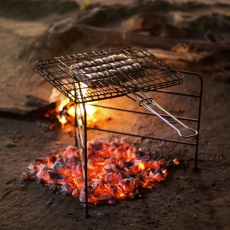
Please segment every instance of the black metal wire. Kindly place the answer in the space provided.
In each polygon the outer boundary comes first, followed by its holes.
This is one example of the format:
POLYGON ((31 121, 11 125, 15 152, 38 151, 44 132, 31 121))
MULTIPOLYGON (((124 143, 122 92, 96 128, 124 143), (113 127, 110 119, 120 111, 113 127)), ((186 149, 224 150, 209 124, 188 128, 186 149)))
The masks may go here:
MULTIPOLYGON (((172 68, 141 47, 137 46, 130 46, 128 47, 116 48, 100 51, 56 57, 52 59, 42 60, 38 61, 37 66, 37 72, 68 98, 76 103, 80 103, 94 101, 123 96, 129 94, 130 91, 137 92, 141 90, 145 92, 156 90, 183 83, 183 75, 172 68), (99 78, 87 78, 87 74, 83 73, 76 74, 71 70, 71 66, 86 61, 93 63, 97 59, 101 59, 104 63, 99 67, 104 71, 110 71, 108 76, 103 76, 99 78), (125 72, 121 70, 117 70, 112 63, 108 63, 105 58, 114 55, 119 55, 122 54, 133 61, 133 63, 137 63, 141 66, 140 70, 133 69, 128 72, 125 72), (73 91, 77 83, 81 82, 81 89, 84 94, 82 99, 80 93, 75 96, 73 91), (110 70, 115 70, 114 73, 110 70)), ((93 74, 94 72, 93 67, 88 68, 93 74)))

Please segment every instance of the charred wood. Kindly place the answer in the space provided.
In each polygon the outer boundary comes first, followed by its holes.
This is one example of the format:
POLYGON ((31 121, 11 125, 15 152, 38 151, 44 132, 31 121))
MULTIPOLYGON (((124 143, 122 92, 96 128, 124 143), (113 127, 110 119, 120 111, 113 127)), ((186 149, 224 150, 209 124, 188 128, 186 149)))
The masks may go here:
POLYGON ((56 103, 54 102, 49 104, 48 104, 37 109, 36 109, 29 111, 22 110, 13 108, 0 108, 0 116, 3 117, 11 119, 26 120, 34 120, 38 119, 42 117, 48 112, 55 109, 56 107, 56 103))

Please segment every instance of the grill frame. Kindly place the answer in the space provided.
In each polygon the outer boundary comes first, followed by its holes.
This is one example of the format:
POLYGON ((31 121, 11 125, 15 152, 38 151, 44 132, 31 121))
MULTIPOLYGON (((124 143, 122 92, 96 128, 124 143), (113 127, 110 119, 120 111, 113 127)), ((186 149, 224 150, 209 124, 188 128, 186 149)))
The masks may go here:
MULTIPOLYGON (((140 46, 129 46, 127 47, 115 48, 87 53, 75 54, 46 59, 38 60, 36 71, 51 84, 72 101, 76 103, 83 103, 95 101, 128 95, 131 92, 137 92, 141 91, 146 92, 153 91, 169 87, 183 83, 183 75, 176 70, 172 68, 140 46), (119 74, 112 74, 108 77, 104 77, 99 80, 92 79, 95 86, 91 87, 87 85, 85 73, 78 76, 71 70, 71 65, 72 65, 86 61, 93 61, 98 58, 101 59, 113 55, 123 54, 134 61, 134 63, 139 63, 142 68, 140 71, 133 71, 125 74, 123 71, 116 72, 119 74)), ((104 68, 104 71, 108 71, 108 69, 115 69, 110 63, 103 61, 110 68, 104 68)))
MULTIPOLYGON (((166 80, 159 83, 159 85, 153 78, 151 84, 146 87, 141 87, 137 80, 133 87, 130 87, 130 78, 126 81, 122 81, 119 86, 123 89, 120 91, 108 94, 101 94, 99 93, 93 96, 89 99, 84 97, 83 93, 85 89, 89 90, 89 86, 83 88, 79 81, 70 83, 75 86, 71 89, 75 92, 70 95, 70 89, 65 88, 61 81, 63 76, 61 75, 61 79, 55 78, 55 74, 60 74, 56 69, 54 73, 50 73, 48 68, 51 65, 56 65, 56 63, 60 63, 68 69, 68 74, 67 76, 73 79, 73 75, 69 75, 69 65, 66 65, 66 62, 60 61, 60 59, 64 60, 68 58, 72 59, 72 55, 63 56, 52 59, 42 60, 38 61, 37 72, 56 88, 71 100, 74 102, 75 107, 75 145, 78 146, 81 156, 82 170, 84 171, 85 197, 88 197, 88 190, 87 183, 88 185, 87 168, 87 130, 90 130, 87 126, 87 120, 85 104, 87 102, 123 96, 128 96, 128 94, 132 93, 137 96, 136 92, 140 92, 145 95, 143 92, 153 91, 181 96, 192 97, 198 99, 198 113, 196 119, 190 118, 183 118, 183 119, 197 123, 197 133, 194 137, 195 142, 187 142, 146 136, 123 133, 111 130, 106 130, 94 128, 95 130, 109 132, 116 134, 128 135, 138 137, 169 142, 193 146, 195 147, 194 169, 197 170, 197 164, 199 140, 200 121, 201 113, 201 108, 203 89, 203 82, 202 78, 199 74, 185 71, 178 71, 165 64, 164 62, 158 59, 147 51, 140 47, 134 46, 118 48, 98 52, 86 53, 73 56, 76 56, 84 61, 84 57, 91 54, 94 58, 95 53, 102 56, 105 52, 107 56, 115 53, 114 50, 119 51, 126 49, 134 48, 138 50, 142 53, 150 55, 151 61, 157 65, 153 67, 158 71, 160 77, 162 73, 170 76, 170 80, 166 80), (200 84, 198 95, 192 94, 176 93, 171 91, 168 92, 161 89, 165 88, 183 83, 184 74, 187 74, 193 77, 198 77, 200 84), (82 103, 82 109, 77 108, 77 103, 82 103), (59 85, 55 84, 59 81, 59 85), (81 121, 77 118, 80 117, 81 121)), ((146 102, 148 105, 153 100, 147 97, 143 97, 139 102, 140 107, 146 102)), ((88 206, 88 200, 86 199, 83 205, 86 209, 86 217, 89 217, 88 206)), ((96 93, 98 89, 100 93, 104 87, 96 87, 96 93)), ((58 69, 64 71, 59 65, 58 69)), ((141 79, 137 77, 133 80, 141 79)), ((111 87, 110 84, 105 87, 111 87)))

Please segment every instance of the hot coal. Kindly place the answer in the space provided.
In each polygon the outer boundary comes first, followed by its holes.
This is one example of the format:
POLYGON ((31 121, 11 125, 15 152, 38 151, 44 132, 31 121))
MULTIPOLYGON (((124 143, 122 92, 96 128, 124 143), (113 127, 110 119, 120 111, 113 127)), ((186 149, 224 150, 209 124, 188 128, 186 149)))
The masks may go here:
MULTIPOLYGON (((96 204, 102 201, 106 201, 110 204, 114 204, 116 200, 137 198, 142 196, 140 191, 144 191, 144 189, 152 189, 155 183, 165 180, 168 174, 166 167, 169 163, 169 161, 161 160, 157 161, 150 158, 147 150, 137 148, 122 140, 116 140, 111 142, 107 141, 92 141, 87 143, 87 148, 88 160, 87 164, 88 178, 88 202, 96 204)), ((30 164, 28 167, 28 173, 23 173, 22 176, 26 181, 34 180, 49 187, 51 189, 64 195, 68 194, 78 198, 83 204, 86 200, 85 193, 85 187, 78 149, 74 146, 68 146, 65 151, 49 156, 43 159, 36 159, 34 164, 30 164)), ((169 164, 178 164, 179 160, 174 160, 169 164)))

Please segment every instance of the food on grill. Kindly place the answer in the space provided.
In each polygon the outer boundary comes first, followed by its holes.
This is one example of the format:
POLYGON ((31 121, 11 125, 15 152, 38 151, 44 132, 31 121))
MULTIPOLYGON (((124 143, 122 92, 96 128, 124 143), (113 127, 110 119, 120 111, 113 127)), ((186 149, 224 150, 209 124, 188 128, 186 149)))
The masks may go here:
POLYGON ((125 60, 128 58, 123 54, 119 54, 117 55, 113 55, 106 57, 105 57, 101 59, 105 62, 113 62, 125 60))
POLYGON ((134 61, 123 54, 117 54, 101 58, 102 59, 98 58, 91 61, 84 61, 74 64, 70 66, 70 70, 75 74, 74 76, 77 80, 85 83, 89 87, 96 87, 107 86, 111 84, 118 84, 121 82, 125 82, 134 78, 140 77, 142 68, 139 63, 134 61))
POLYGON ((103 64, 100 66, 104 69, 109 69, 110 68, 110 64, 103 64))
POLYGON ((135 63, 131 65, 137 70, 140 70, 141 69, 141 65, 139 63, 135 63))
POLYGON ((102 59, 94 59, 96 60, 92 61, 92 63, 96 63, 96 65, 102 65, 104 63, 102 59))

